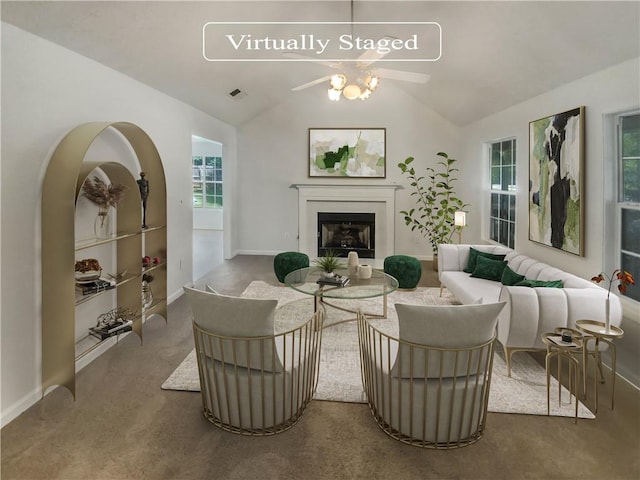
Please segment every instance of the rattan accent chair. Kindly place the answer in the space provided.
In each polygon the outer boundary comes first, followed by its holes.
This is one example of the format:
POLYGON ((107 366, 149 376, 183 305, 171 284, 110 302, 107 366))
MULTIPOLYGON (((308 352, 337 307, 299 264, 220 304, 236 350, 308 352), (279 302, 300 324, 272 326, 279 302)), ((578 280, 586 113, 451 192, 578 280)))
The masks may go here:
POLYGON ((504 304, 493 304, 457 306, 421 306, 396 304, 399 332, 397 339, 372 325, 370 320, 362 314, 358 314, 358 331, 363 385, 371 412, 381 429, 391 437, 405 443, 420 447, 441 449, 465 446, 477 442, 484 434, 493 362, 497 317, 504 304))
POLYGON ((299 326, 282 333, 274 334, 274 320, 277 301, 226 296, 184 287, 193 315, 193 325, 204 415, 212 423, 218 427, 233 433, 256 436, 277 434, 293 426, 301 417, 311 400, 317 385, 323 318, 323 310, 305 320, 301 319, 299 326))

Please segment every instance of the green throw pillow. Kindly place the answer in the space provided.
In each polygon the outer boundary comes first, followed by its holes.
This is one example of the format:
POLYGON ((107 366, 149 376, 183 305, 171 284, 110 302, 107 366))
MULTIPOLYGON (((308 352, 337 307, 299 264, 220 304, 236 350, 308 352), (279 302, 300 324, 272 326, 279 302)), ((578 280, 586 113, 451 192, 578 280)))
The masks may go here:
POLYGON ((500 281, 504 270, 506 266, 506 261, 490 259, 482 256, 478 256, 475 269, 471 275, 473 277, 496 281, 500 281))
POLYGON ((470 247, 469 253, 469 257, 467 267, 463 269, 464 272, 469 273, 473 273, 476 267, 477 259, 478 257, 482 257, 494 260, 503 260, 506 255, 502 254, 494 254, 480 251, 470 247))
POLYGON ((548 281, 536 280, 525 279, 515 284, 515 286, 536 287, 544 287, 559 288, 563 288, 563 281, 561 280, 548 281))
POLYGON ((526 276, 518 274, 514 271, 507 265, 504 269, 501 279, 501 282, 503 285, 512 286, 524 280, 526 276))

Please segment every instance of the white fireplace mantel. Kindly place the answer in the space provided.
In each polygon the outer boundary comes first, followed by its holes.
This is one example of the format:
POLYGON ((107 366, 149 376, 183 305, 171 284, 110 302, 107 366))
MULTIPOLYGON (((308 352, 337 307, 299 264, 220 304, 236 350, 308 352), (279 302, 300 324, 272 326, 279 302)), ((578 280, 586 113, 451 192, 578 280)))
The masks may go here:
POLYGON ((298 189, 298 226, 299 250, 313 258, 317 257, 317 222, 316 215, 318 211, 335 212, 371 212, 376 214, 376 259, 382 259, 394 253, 395 243, 395 191, 404 187, 397 185, 370 184, 366 185, 358 184, 341 185, 333 184, 292 184, 291 188, 298 189))

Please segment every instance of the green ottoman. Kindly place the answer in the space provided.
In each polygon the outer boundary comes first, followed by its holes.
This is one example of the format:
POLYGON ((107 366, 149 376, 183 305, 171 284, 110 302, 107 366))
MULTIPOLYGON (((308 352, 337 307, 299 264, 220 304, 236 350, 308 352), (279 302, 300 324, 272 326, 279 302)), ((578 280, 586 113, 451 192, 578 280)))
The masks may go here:
POLYGON ((384 272, 396 278, 398 281, 400 289, 412 289, 416 288, 420 280, 422 271, 421 261, 413 257, 404 255, 394 255, 385 258, 384 263, 384 272))
POLYGON ((274 269, 276 277, 280 283, 284 283, 284 280, 287 274, 298 269, 309 267, 310 264, 308 255, 300 252, 294 252, 284 252, 277 254, 274 258, 274 269))

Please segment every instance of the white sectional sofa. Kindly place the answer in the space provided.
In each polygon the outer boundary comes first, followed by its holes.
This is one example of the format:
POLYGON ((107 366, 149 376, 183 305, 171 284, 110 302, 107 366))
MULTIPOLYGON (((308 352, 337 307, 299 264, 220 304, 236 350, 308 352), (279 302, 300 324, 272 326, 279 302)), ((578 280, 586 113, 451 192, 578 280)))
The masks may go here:
MULTIPOLYGON (((511 371, 510 360, 514 352, 547 349, 541 340, 541 333, 553 331, 557 327, 575 328, 575 322, 580 319, 605 320, 605 300, 608 292, 592 282, 548 265, 502 246, 440 244, 438 250, 438 273, 441 287, 446 287, 462 304, 479 303, 507 302, 498 319, 498 340, 504 348, 509 375, 511 371), (511 270, 531 280, 563 280, 563 288, 507 286, 498 281, 475 278, 463 271, 469 260, 470 247, 482 252, 506 255, 504 259, 511 270)), ((620 301, 616 295, 610 295, 610 324, 618 326, 622 323, 622 311, 620 301)))

